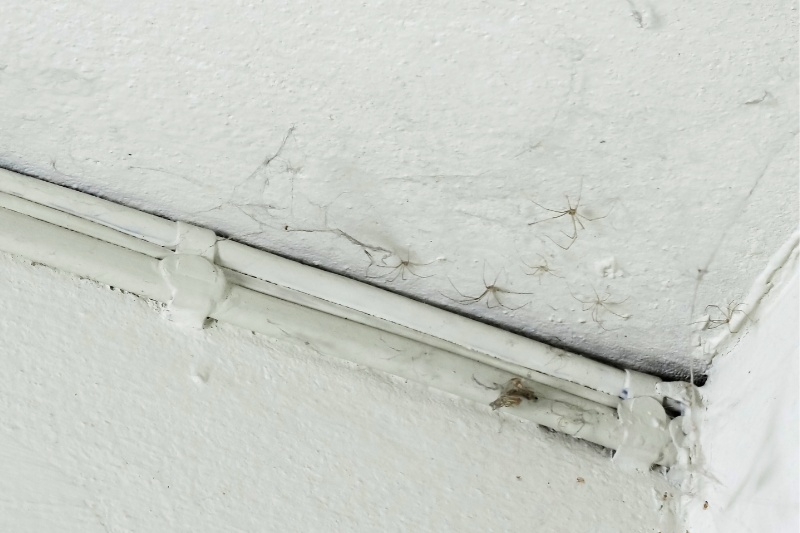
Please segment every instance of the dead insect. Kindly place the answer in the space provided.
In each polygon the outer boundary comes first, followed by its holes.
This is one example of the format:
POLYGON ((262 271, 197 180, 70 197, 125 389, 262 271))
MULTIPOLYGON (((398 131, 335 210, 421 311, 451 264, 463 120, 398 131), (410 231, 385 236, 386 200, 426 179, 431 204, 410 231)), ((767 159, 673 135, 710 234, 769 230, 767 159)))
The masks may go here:
POLYGON ((523 399, 536 402, 537 398, 534 391, 524 386, 521 378, 513 378, 504 385, 498 398, 489 404, 494 411, 502 407, 511 407, 519 405, 523 399))
POLYGON ((577 477, 576 480, 578 483, 583 484, 585 483, 585 479, 581 477, 577 477))
POLYGON ((494 411, 502 407, 511 407, 519 405, 522 401, 522 397, 509 395, 502 395, 492 402, 491 401, 490 405, 494 411))

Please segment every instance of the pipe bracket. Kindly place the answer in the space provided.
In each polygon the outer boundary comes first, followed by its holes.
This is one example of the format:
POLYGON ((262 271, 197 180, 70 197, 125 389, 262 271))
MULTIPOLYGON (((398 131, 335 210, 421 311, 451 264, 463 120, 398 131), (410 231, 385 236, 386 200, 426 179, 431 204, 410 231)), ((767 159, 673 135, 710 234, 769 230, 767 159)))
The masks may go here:
POLYGON ((168 256, 158 263, 162 275, 171 289, 172 297, 169 303, 169 313, 171 321, 197 328, 202 328, 207 318, 222 301, 227 297, 230 287, 222 269, 214 263, 217 238, 213 231, 178 222, 178 231, 179 239, 175 254, 168 256))
POLYGON ((622 427, 622 441, 617 445, 613 461, 626 469, 649 469, 653 463, 670 464, 674 461, 675 451, 669 427, 670 420, 660 402, 652 397, 640 397, 621 401, 618 407, 619 421, 622 427))

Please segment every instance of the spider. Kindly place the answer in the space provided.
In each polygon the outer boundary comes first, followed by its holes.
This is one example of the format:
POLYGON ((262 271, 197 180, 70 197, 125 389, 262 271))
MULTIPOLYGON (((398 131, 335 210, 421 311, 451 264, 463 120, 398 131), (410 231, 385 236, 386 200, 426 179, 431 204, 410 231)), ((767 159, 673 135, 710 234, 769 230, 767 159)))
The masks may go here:
POLYGON ((612 310, 609 306, 619 305, 627 301, 628 298, 618 301, 610 301, 611 295, 607 292, 601 297, 593 287, 594 298, 586 300, 578 297, 570 292, 573 298, 582 304, 582 311, 591 311, 591 317, 593 321, 599 325, 602 329, 606 329, 603 325, 600 316, 602 312, 606 311, 622 319, 628 319, 631 315, 618 313, 612 310))
POLYGON ((539 264, 535 265, 529 264, 523 260, 523 264, 531 270, 530 272, 526 272, 526 275, 538 277, 539 284, 541 284, 541 277, 545 274, 549 274, 555 277, 562 278, 563 280, 563 277, 556 274, 554 272, 549 266, 545 257, 540 254, 536 254, 543 260, 539 264))
POLYGON ((742 303, 734 303, 732 300, 724 309, 717 305, 707 305, 704 312, 709 316, 706 322, 707 326, 707 329, 714 329, 723 325, 727 325, 729 332, 734 333, 730 323, 734 316, 737 312, 742 314, 749 320, 749 315, 739 307, 746 305, 742 303), (709 309, 715 309, 717 313, 715 314, 721 318, 712 318, 709 309))
POLYGON ((484 289, 478 296, 470 296, 463 293, 448 279, 455 290, 462 298, 460 299, 450 297, 443 293, 440 294, 453 301, 465 305, 473 304, 485 299, 486 304, 489 310, 499 306, 512 311, 517 310, 529 305, 530 301, 518 307, 510 307, 502 302, 499 294, 529 295, 534 293, 512 291, 496 286, 502 270, 498 273, 494 280, 490 283, 486 280, 486 271, 484 262, 484 272, 483 277, 484 289))
POLYGON ((386 264, 386 260, 393 256, 391 255, 383 255, 377 263, 375 259, 368 251, 364 250, 365 254, 369 257, 371 263, 367 266, 366 277, 372 279, 384 278, 388 283, 394 282, 399 276, 404 282, 406 279, 406 273, 418 278, 429 278, 433 275, 421 275, 414 271, 415 268, 429 265, 436 262, 436 260, 425 263, 418 263, 410 261, 410 249, 408 249, 405 261, 397 255, 397 265, 386 264), (382 274, 374 275, 370 275, 370 268, 373 267, 389 270, 382 274))
POLYGON ((528 223, 528 225, 532 225, 569 215, 573 229, 572 235, 562 230, 561 232, 570 239, 569 244, 563 246, 548 236, 556 245, 567 251, 577 239, 579 229, 586 229, 582 221, 589 222, 599 220, 607 217, 610 213, 610 211, 603 216, 591 218, 579 212, 582 192, 582 180, 581 182, 579 192, 575 205, 573 206, 568 195, 565 195, 567 203, 567 209, 563 210, 552 209, 544 206, 533 200, 529 200, 539 207, 557 215, 541 220, 528 223))

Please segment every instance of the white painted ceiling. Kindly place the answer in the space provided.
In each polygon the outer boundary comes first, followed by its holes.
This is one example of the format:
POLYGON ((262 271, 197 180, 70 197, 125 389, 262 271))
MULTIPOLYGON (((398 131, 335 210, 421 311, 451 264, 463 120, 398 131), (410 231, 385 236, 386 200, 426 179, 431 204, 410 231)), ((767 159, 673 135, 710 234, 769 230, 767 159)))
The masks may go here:
POLYGON ((207 226, 238 240, 581 351, 612 363, 668 376, 684 375, 695 356, 692 324, 708 305, 725 306, 742 298, 768 258, 797 225, 798 85, 797 13, 795 2, 776 0, 749 5, 726 2, 532 2, 418 1, 402 2, 167 2, 151 0, 131 2, 8 0, 0 4, 0 164, 166 216, 207 226), (545 220, 577 205, 583 222, 573 243, 571 216, 545 220), (469 303, 494 283, 501 291, 469 303), (407 273, 393 267, 405 259, 413 263, 407 273), (596 292, 607 306, 592 307, 596 292))

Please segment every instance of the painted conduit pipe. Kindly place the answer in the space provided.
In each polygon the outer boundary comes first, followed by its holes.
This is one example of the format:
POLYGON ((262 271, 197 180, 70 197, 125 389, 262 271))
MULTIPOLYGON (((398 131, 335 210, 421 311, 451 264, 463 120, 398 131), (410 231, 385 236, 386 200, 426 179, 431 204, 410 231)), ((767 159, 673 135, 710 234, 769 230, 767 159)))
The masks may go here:
MULTIPOLYGON (((370 285, 294 262, 229 240, 218 240, 216 263, 225 268, 263 280, 285 290, 280 297, 395 333, 408 335, 433 345, 457 352, 468 357, 514 365, 529 370, 529 376, 558 386, 559 381, 570 392, 613 407, 620 397, 650 396, 663 399, 656 389, 659 379, 640 372, 621 370, 431 306, 370 285)), ((95 223, 166 248, 174 249, 180 240, 179 224, 162 218, 40 180, 0 169, 0 191, 95 223)))
POLYGON ((157 216, 124 206, 87 194, 0 168, 0 191, 67 213, 86 219, 160 246, 174 249, 178 243, 179 237, 175 223, 157 216))
MULTIPOLYGON (((601 392, 494 358, 441 339, 436 338, 343 306, 272 283, 225 268, 225 275, 236 284, 256 291, 355 321, 359 323, 411 338, 476 360, 485 362, 518 376, 522 376, 584 398, 596 403, 614 407, 619 399, 601 392)), ((170 249, 156 245, 110 228, 73 215, 49 208, 22 198, 4 193, 0 193, 0 206, 81 233, 93 236, 107 242, 128 248, 158 259, 166 257, 172 253, 170 249)), ((554 357, 564 357, 564 352, 552 348, 554 357)))
MULTIPOLYGON (((45 264, 162 302, 169 302, 174 295, 160 268, 160 260, 5 208, 0 208, 0 228, 14 228, 14 232, 0 232, 0 249, 45 264)), ((385 341, 380 330, 350 322, 346 327, 363 329, 358 335, 336 338, 338 353, 346 353, 348 360, 413 380, 480 403, 486 404, 498 394, 476 386, 471 380, 476 376, 502 383, 516 376, 503 370, 434 347, 426 351, 426 357, 413 360, 416 341, 393 335, 392 342, 400 345, 414 366, 402 359, 373 357, 377 350, 366 348, 360 344, 371 342, 376 349, 385 341)), ((323 345, 341 318, 273 297, 236 285, 231 285, 224 299, 211 314, 212 318, 246 329, 270 335, 278 328, 300 338, 309 334, 317 345, 323 345), (321 325, 317 328, 306 328, 309 322, 321 325)), ((534 402, 526 402, 515 409, 514 414, 564 433, 616 450, 625 439, 625 430, 612 408, 597 404, 538 383, 533 386, 540 399, 534 402)), ((675 446, 669 445, 663 449, 659 462, 666 465, 673 464, 676 454, 675 446)))
POLYGON ((160 246, 81 217, 53 209, 19 197, 0 192, 0 207, 24 214, 43 221, 119 246, 159 259, 166 257, 172 253, 171 249, 160 246))
POLYGON ((571 392, 614 407, 620 397, 652 396, 661 398, 655 389, 660 379, 643 373, 621 370, 604 364, 405 297, 388 291, 259 251, 234 241, 223 240, 217 243, 217 263, 221 266, 318 299, 316 308, 392 332, 408 336, 429 344, 493 364, 511 364, 528 370, 532 379, 564 388, 571 392))
MULTIPOLYGON (((619 399, 589 388, 476 352, 450 342, 423 334, 388 321, 309 295, 229 269, 224 269, 227 277, 236 284, 263 293, 386 331, 417 340, 500 368, 516 376, 522 376, 599 404, 615 407, 619 399)), ((170 249, 156 245, 91 221, 15 196, 0 192, 0 206, 80 233, 160 259, 172 254, 170 249)), ((565 352, 553 348, 553 357, 562 356, 565 352)))
MULTIPOLYGON (((253 277, 222 267, 228 279, 240 286, 249 288, 255 291, 311 308, 361 324, 424 343, 503 370, 515 376, 523 377, 585 399, 593 403, 614 407, 619 403, 619 398, 578 384, 555 377, 472 350, 448 341, 431 336, 373 316, 357 312, 349 308, 253 277)), ((552 348, 554 359, 565 352, 552 348)))

